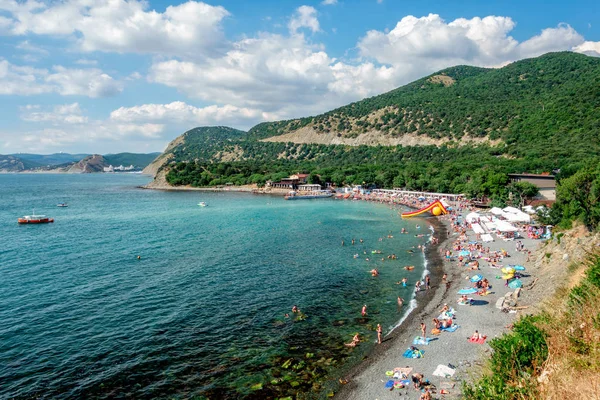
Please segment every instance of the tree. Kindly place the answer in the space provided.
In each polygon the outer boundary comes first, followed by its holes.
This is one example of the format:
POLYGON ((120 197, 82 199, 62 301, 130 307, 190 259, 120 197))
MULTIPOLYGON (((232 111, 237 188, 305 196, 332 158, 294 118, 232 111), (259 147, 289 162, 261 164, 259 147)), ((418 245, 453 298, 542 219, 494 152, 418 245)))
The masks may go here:
POLYGON ((510 193, 514 196, 516 196, 519 200, 518 206, 520 207, 525 204, 525 200, 530 199, 536 196, 539 192, 538 188, 534 184, 524 181, 519 182, 511 183, 508 188, 510 193))

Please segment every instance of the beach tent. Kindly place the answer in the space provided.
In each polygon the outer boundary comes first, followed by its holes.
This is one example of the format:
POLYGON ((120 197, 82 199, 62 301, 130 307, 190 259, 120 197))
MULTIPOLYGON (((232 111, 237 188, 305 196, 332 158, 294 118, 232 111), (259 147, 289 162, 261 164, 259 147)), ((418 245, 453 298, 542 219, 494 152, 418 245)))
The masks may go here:
POLYGON ((489 234, 483 234, 481 237, 482 241, 485 242, 492 242, 494 241, 493 237, 489 234))
POLYGON ((470 222, 477 221, 480 217, 480 215, 479 214, 475 212, 470 212, 472 213, 467 214, 466 218, 465 216, 467 222, 472 223, 470 222))
POLYGON ((514 232, 518 231, 518 229, 508 222, 499 220, 495 222, 495 223, 497 231, 502 232, 514 232))
POLYGON ((494 207, 490 210, 492 214, 497 215, 502 215, 503 211, 503 210, 497 207, 494 207))
POLYGON ((472 224, 472 228, 475 234, 481 234, 485 233, 485 232, 482 227, 478 224, 472 224))

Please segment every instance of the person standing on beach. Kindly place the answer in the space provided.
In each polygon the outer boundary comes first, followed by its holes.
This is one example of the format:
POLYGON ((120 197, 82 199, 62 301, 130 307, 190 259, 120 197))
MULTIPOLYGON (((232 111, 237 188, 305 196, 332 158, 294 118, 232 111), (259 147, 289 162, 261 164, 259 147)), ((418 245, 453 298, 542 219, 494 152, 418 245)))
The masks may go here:
POLYGON ((430 275, 426 275, 425 280, 425 286, 426 290, 429 290, 430 288, 430 275))
POLYGON ((363 305, 361 312, 362 317, 366 317, 367 315, 367 306, 365 305, 363 305))
POLYGON ((418 280, 417 281, 415 284, 416 291, 419 292, 421 289, 421 282, 422 281, 418 280))
POLYGON ((424 338, 426 337, 426 326, 424 322, 422 322, 420 326, 421 328, 421 337, 424 338))
POLYGON ((447 275, 448 274, 444 273, 442 278, 442 282, 445 283, 447 283, 447 275))
POLYGON ((382 336, 382 328, 380 324, 378 324, 377 327, 377 332, 378 344, 381 344, 382 342, 381 338, 382 336))

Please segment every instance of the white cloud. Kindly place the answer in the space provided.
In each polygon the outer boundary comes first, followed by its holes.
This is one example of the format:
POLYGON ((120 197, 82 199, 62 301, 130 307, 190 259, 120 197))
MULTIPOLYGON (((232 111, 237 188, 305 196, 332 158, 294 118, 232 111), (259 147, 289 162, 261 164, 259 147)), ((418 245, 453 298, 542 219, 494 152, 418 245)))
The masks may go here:
POLYGON ((122 107, 112 112, 109 118, 113 121, 118 122, 134 123, 146 121, 174 124, 181 126, 221 125, 225 124, 245 127, 249 127, 259 122, 273 119, 273 116, 255 109, 247 108, 242 108, 230 105, 226 105, 221 107, 214 105, 199 108, 179 101, 166 104, 148 104, 132 107, 122 107))
POLYGON ((53 66, 52 71, 26 66, 18 66, 0 58, 0 95, 35 95, 45 93, 58 93, 62 95, 79 95, 93 98, 111 96, 122 90, 122 83, 113 79, 112 77, 98 69, 72 69, 61 66, 53 66))
POLYGON ((337 4, 338 1, 336 0, 324 0, 320 3, 323 5, 333 5, 337 4))
POLYGON ((587 41, 583 43, 582 43, 574 48, 574 51, 581 53, 582 53, 593 56, 600 57, 600 42, 597 42, 587 41))
POLYGON ((82 124, 88 122, 88 118, 82 115, 82 112, 78 103, 73 103, 71 104, 59 105, 54 107, 52 111, 39 111, 41 107, 36 105, 28 105, 24 107, 21 107, 21 119, 28 122, 46 122, 54 125, 69 124, 82 124))
POLYGON ((64 95, 80 95, 95 98, 112 96, 122 91, 123 87, 121 83, 113 79, 112 77, 98 69, 70 69, 60 66, 53 67, 54 73, 49 75, 46 79, 46 81, 57 85, 59 94, 64 95))
POLYGON ((310 6, 303 5, 297 8, 288 25, 290 32, 294 34, 301 28, 306 28, 310 29, 313 33, 318 32, 320 28, 319 22, 317 18, 317 12, 315 8, 310 6))
MULTIPOLYGON (((447 67, 460 64, 495 67, 523 58, 534 57, 553 51, 575 50, 584 42, 584 38, 568 25, 562 24, 555 28, 544 29, 540 34, 520 43, 509 35, 516 25, 512 18, 499 16, 475 17, 471 19, 459 18, 447 24, 438 14, 430 14, 424 17, 405 16, 390 32, 371 30, 359 41, 358 46, 361 55, 384 64, 395 66, 401 69, 417 71, 422 75, 447 67)), ((415 79, 415 74, 407 74, 415 79)))
POLYGON ((147 9, 149 3, 138 0, 66 0, 59 2, 41 2, 33 0, 22 2, 3 0, 0 4, 0 11, 4 11, 9 18, 0 17, 0 31, 14 35, 24 35, 28 34, 69 36, 75 38, 83 51, 99 51, 171 54, 185 55, 210 54, 222 45, 224 39, 221 30, 220 23, 229 14, 222 6, 212 6, 202 2, 192 1, 169 7, 162 13, 147 9))

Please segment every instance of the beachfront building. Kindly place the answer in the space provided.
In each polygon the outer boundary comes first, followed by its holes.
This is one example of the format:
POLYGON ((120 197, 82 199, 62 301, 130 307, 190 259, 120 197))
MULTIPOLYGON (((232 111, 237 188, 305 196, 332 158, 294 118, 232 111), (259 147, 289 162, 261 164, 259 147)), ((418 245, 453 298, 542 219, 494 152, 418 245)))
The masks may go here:
POLYGON ((294 190, 299 189, 299 185, 303 185, 306 184, 309 174, 294 174, 287 178, 283 178, 280 182, 267 181, 267 187, 270 187, 278 189, 287 189, 294 190))
POLYGON ((307 192, 320 191, 322 188, 320 184, 300 184, 302 185, 298 185, 298 190, 307 192))
POLYGON ((542 200, 555 201, 556 197, 556 181, 554 175, 546 174, 529 174, 525 173, 523 174, 507 174, 512 182, 528 182, 536 186, 539 190, 539 194, 535 199, 542 200))

